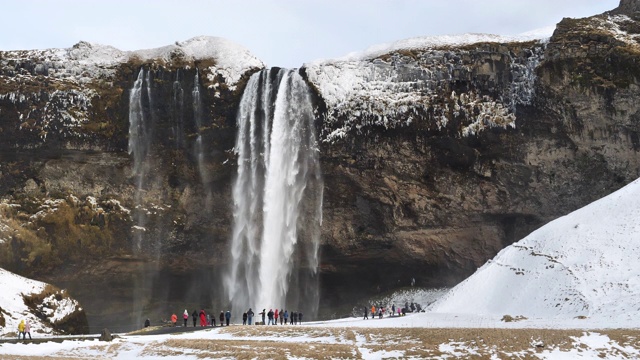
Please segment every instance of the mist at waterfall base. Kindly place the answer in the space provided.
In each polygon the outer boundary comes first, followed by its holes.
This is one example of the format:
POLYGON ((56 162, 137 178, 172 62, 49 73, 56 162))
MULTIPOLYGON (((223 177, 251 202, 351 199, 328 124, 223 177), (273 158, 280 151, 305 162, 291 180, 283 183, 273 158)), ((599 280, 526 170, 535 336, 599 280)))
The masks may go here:
POLYGON ((225 291, 234 314, 238 316, 251 308, 257 314, 263 309, 285 309, 303 312, 309 318, 315 318, 319 305, 318 276, 318 252, 322 210, 323 186, 319 163, 319 152, 314 125, 315 119, 310 89, 297 71, 273 68, 252 75, 244 92, 237 115, 238 129, 235 148, 238 160, 238 173, 233 187, 234 217, 231 245, 231 264, 224 280, 225 291))

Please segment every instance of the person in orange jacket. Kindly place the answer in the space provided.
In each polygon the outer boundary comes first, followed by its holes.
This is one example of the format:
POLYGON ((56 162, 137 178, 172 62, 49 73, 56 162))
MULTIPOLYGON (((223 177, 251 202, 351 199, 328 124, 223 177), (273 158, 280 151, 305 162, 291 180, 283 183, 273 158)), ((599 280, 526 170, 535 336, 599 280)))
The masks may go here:
POLYGON ((176 314, 172 314, 171 319, 171 323, 172 321, 173 326, 176 326, 177 322, 177 316, 176 314))
POLYGON ((376 310, 375 306, 373 304, 371 308, 371 314, 373 320, 375 318, 376 310))

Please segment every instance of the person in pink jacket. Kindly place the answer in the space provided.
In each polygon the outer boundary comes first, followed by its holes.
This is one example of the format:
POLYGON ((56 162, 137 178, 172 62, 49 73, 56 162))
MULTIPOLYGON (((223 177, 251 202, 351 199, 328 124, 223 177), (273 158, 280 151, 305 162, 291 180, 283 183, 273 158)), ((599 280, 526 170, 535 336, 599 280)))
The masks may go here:
POLYGON ((186 327, 187 325, 187 321, 189 317, 189 314, 187 310, 185 308, 183 315, 184 324, 183 327, 186 327))
POLYGON ((30 324, 29 320, 26 320, 25 325, 24 332, 24 336, 23 336, 26 341, 26 334, 28 334, 31 341, 32 338, 30 334, 30 324))

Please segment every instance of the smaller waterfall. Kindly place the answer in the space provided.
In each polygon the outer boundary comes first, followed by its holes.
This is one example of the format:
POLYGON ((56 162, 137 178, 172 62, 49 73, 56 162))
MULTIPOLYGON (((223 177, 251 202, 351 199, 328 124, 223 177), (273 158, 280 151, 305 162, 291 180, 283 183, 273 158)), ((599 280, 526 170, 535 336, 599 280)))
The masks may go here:
POLYGON ((173 136, 174 134, 176 148, 184 148, 184 117, 183 113, 184 101, 184 90, 183 90, 180 77, 181 71, 182 70, 178 69, 176 75, 176 79, 173 83, 173 119, 175 123, 173 129, 173 136))
POLYGON ((200 84, 198 71, 196 71, 192 93, 192 106, 197 135, 195 146, 195 150, 194 150, 197 161, 198 168, 201 180, 204 184, 208 181, 205 168, 204 167, 204 149, 202 137, 202 133, 203 110, 200 84))
MULTIPOLYGON (((143 87, 146 81, 147 85, 146 90, 148 95, 150 94, 148 72, 146 78, 144 69, 140 69, 138 76, 130 91, 129 102, 129 133, 128 150, 129 154, 133 156, 133 162, 132 175, 135 177, 136 189, 134 200, 137 208, 142 202, 141 196, 147 170, 147 166, 146 159, 149 151, 150 143, 150 137, 148 125, 143 106, 143 87)), ((142 239, 143 233, 141 230, 145 228, 146 217, 143 211, 135 211, 133 215, 136 228, 133 247, 134 252, 140 252, 142 245, 142 239)))

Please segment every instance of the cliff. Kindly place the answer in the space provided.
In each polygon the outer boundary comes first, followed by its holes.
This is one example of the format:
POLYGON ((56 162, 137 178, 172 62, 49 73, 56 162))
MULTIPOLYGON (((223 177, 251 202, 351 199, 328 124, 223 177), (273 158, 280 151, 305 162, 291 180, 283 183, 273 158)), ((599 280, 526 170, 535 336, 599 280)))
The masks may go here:
MULTIPOLYGON (((315 93, 324 195, 320 251, 321 314, 372 293, 407 285, 413 276, 420 287, 454 286, 505 247, 545 223, 612 192, 639 176, 639 109, 634 100, 639 94, 637 71, 639 26, 634 2, 622 1, 619 9, 586 19, 562 19, 549 41, 476 35, 459 38, 419 38, 369 50, 355 57, 306 64, 299 70, 315 93)), ((228 266, 232 219, 231 185, 236 171, 234 147, 237 110, 248 77, 265 66, 243 49, 221 39, 201 37, 159 49, 129 52, 82 42, 70 49, 0 52, 0 170, 2 267, 68 288, 86 309, 91 325, 135 326, 132 311, 165 316, 176 307, 211 305, 216 311, 227 305, 220 275, 228 266)))

